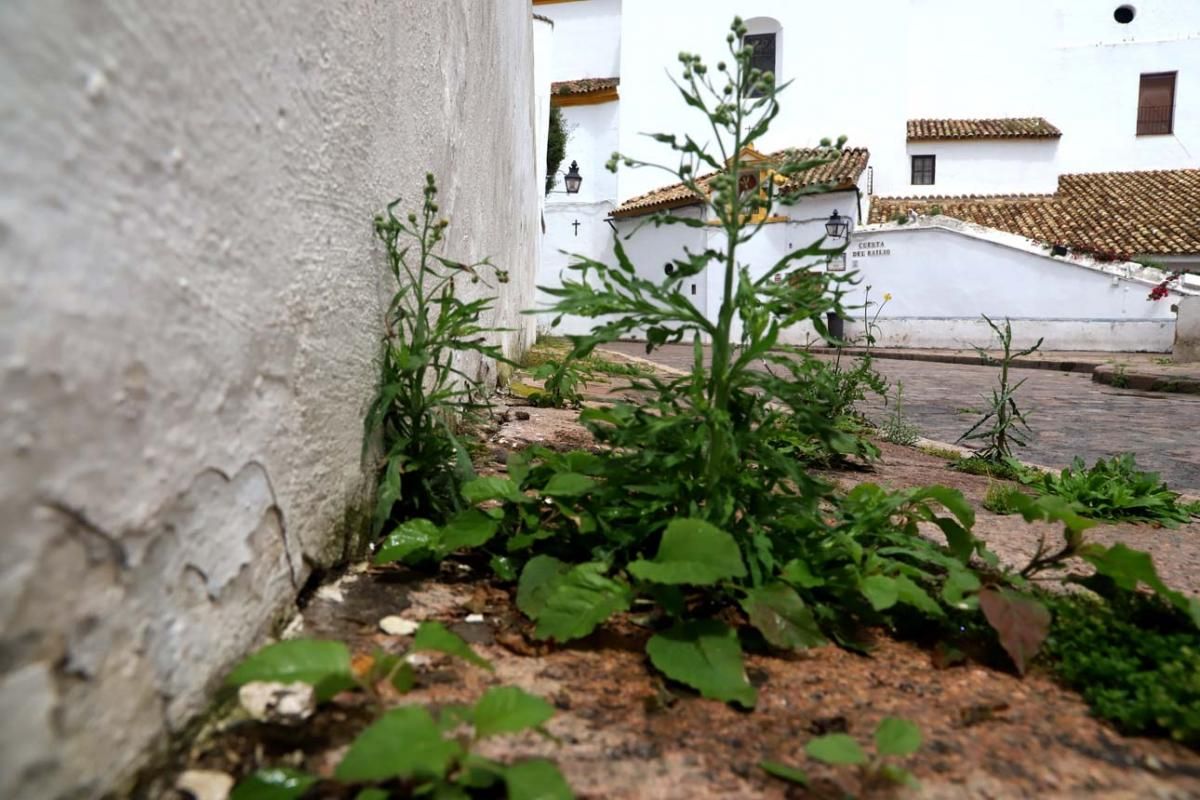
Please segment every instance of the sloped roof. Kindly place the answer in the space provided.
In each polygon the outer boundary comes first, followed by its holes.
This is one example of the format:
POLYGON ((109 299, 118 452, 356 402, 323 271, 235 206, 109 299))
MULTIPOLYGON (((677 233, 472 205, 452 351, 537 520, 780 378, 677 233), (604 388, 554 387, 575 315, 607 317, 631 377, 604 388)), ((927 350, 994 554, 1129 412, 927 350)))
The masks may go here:
POLYGON ((1015 138, 1059 138, 1062 134, 1060 130, 1041 117, 1023 118, 969 119, 914 119, 907 122, 907 141, 920 141, 1015 138))
POLYGON ((871 223, 886 222, 911 211, 927 214, 936 205, 944 215, 1034 239, 1114 259, 1127 259, 1140 255, 1200 255, 1200 169, 1072 174, 1060 176, 1057 192, 1050 195, 981 196, 898 198, 874 198, 869 219, 871 223))
MULTIPOLYGON (((803 148, 782 150, 766 155, 761 163, 769 165, 789 161, 802 161, 836 153, 837 157, 826 164, 792 175, 786 183, 779 187, 779 194, 786 194, 808 186, 827 183, 841 189, 853 188, 869 161, 869 151, 864 148, 851 148, 838 151, 819 148, 803 148)), ((658 211, 703 203, 705 199, 680 183, 675 183, 627 200, 613 212, 613 217, 618 218, 638 216, 658 211)), ((703 189, 717 173, 712 172, 698 177, 698 183, 703 189)))
POLYGON ((607 91, 617 88, 620 82, 620 77, 611 77, 609 78, 589 78, 565 81, 553 82, 551 86, 551 95, 558 97, 573 95, 583 95, 607 91))

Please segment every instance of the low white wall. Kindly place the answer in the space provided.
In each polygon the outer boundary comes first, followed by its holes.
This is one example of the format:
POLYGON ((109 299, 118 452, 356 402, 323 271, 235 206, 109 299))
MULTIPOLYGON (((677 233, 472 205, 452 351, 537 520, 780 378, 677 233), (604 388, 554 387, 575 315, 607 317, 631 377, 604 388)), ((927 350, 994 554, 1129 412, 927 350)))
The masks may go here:
POLYGON ((982 313, 996 320, 1010 317, 1019 336, 1032 340, 1045 336, 1044 350, 1169 351, 1175 330, 1171 300, 1149 301, 1146 296, 1162 276, 1157 270, 1147 270, 1135 264, 1098 264, 1086 258, 1055 258, 1039 246, 1022 238, 942 217, 927 217, 902 227, 894 224, 866 226, 855 232, 849 254, 849 268, 856 271, 860 284, 847 300, 847 305, 862 305, 870 286, 870 300, 878 305, 888 294, 892 297, 881 310, 876 304, 869 313, 879 312, 878 346, 952 348, 987 342, 976 333, 982 313))
MULTIPOLYGON (((291 602, 314 566, 341 550, 340 538, 361 526, 372 469, 361 461, 362 417, 373 390, 381 318, 390 279, 370 221, 397 194, 418 208, 426 170, 441 180, 441 213, 452 220, 447 254, 462 260, 489 257, 513 273, 500 295, 495 322, 514 329, 504 344, 516 356, 534 323, 517 313, 531 304, 537 207, 530 5, 521 0, 313 4, 292 0, 211 4, 108 0, 66 4, 11 0, 0 6, 0 262, 0 506, 0 797, 98 798, 205 705, 209 691, 291 602)), ((491 376, 492 366, 464 359, 462 368, 491 376)))

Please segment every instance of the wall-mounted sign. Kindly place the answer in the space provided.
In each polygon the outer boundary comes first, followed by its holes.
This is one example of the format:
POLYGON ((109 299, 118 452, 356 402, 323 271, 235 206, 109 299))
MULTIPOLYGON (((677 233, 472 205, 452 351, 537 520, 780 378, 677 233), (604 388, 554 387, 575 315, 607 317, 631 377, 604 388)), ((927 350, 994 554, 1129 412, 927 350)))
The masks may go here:
POLYGON ((860 241, 855 243, 855 248, 851 255, 855 258, 864 257, 889 256, 891 252, 884 241, 860 241))
POLYGON ((842 272, 846 270, 847 258, 845 253, 843 253, 838 255, 832 256, 828 259, 827 268, 827 272, 842 272))

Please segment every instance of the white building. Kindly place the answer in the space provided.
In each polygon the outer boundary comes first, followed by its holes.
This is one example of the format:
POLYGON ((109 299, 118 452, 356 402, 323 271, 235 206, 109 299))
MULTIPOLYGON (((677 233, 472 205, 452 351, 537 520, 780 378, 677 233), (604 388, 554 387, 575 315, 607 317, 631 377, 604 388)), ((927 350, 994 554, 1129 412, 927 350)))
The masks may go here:
MULTIPOLYGON (((662 172, 622 169, 615 177, 602 168, 612 152, 674 164, 674 153, 640 133, 660 131, 704 136, 704 120, 684 106, 669 78, 679 73, 678 52, 698 52, 710 65, 725 56, 725 32, 734 13, 745 19, 761 65, 792 84, 781 96, 782 112, 756 150, 767 153, 845 134, 852 148, 869 149, 869 164, 854 182, 862 207, 830 201, 857 222, 856 243, 894 239, 894 246, 862 249, 882 254, 849 260, 867 282, 900 298, 883 312, 885 344, 961 347, 981 312, 1044 322, 1048 346, 1169 350, 1173 327, 1170 301, 1151 303, 1144 298, 1160 275, 1123 263, 1114 285, 1113 264, 1096 264, 1088 253, 1107 259, 1151 258, 1174 270, 1200 267, 1200 4, 1150 0, 1132 5, 1094 0, 1015 0, 1002 4, 961 3, 954 0, 848 0, 835 6, 780 0, 666 0, 623 4, 615 0, 535 1, 539 11, 555 20, 555 96, 572 131, 565 161, 577 161, 585 180, 580 194, 549 199, 541 278, 551 284, 568 261, 560 249, 605 259, 612 248, 608 214, 627 220, 637 217, 637 197, 662 191, 662 172), (1100 280, 1110 296, 1045 308, 1032 300, 1036 286, 1089 283, 1100 280), (901 211, 952 217, 892 233, 885 224, 901 211), (1041 244, 1067 244, 1072 254, 1053 257, 1041 244), (1009 264, 1024 264, 1032 277, 1018 283, 1009 264), (1034 224, 1021 213, 1032 204, 1046 218, 1034 224)), ((658 269, 695 234, 678 227, 640 230, 630 251, 645 252, 649 270, 658 269)), ((808 201, 792 210, 781 232, 765 228, 762 240, 797 246, 798 221, 816 214, 808 201)))

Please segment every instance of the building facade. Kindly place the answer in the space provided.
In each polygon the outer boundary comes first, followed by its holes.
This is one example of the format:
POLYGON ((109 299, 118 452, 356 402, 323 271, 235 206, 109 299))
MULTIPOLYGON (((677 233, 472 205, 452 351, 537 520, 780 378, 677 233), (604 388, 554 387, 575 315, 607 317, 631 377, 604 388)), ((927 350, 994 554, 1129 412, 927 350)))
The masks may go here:
MULTIPOLYGON (((737 4, 708 0, 669 0, 622 4, 614 0, 561 0, 536 4, 557 23, 556 40, 555 80, 569 89, 584 79, 602 79, 612 87, 596 105, 562 105, 571 130, 566 161, 578 161, 588 191, 549 202, 541 280, 552 283, 569 260, 560 249, 605 259, 612 248, 604 208, 629 221, 629 202, 663 189, 660 171, 622 168, 614 177, 602 167, 614 150, 641 160, 675 163, 672 151, 643 134, 650 132, 689 133, 705 142, 704 120, 682 104, 670 78, 679 73, 678 52, 697 52, 711 65, 727 56, 724 37, 734 13, 745 19, 757 62, 790 86, 781 94, 781 114, 755 148, 762 152, 813 145, 823 137, 848 136, 848 147, 869 149, 869 164, 854 186, 862 197, 854 240, 872 236, 872 224, 894 223, 897 213, 937 217, 1004 234, 1039 244, 1068 246, 1069 254, 1043 266, 1121 262, 1134 284, 1118 287, 1132 296, 1162 277, 1131 263, 1150 259, 1167 269, 1200 268, 1200 198, 1179 200, 1179 187, 1194 186, 1200 154, 1200 5, 1159 0, 1127 4, 1094 0, 1018 0, 1002 4, 961 3, 954 0, 852 0, 838 5, 752 0, 737 4), (1052 224, 998 223, 1019 218, 1027 196, 1056 212, 1052 224), (964 213, 967 200, 1001 209, 995 213, 964 213), (1082 182, 1100 203, 1073 201, 1082 182), (1172 189, 1166 198, 1150 173, 1164 174, 1172 189), (1086 176, 1143 173, 1128 182, 1086 176)), ((1123 317, 1111 318, 1111 304, 1077 309, 1080 318, 1103 324, 1164 319, 1171 303, 1145 305, 1129 302, 1123 317)), ((990 311, 1023 319, 1035 305, 1015 296, 1012 303, 988 308, 964 300, 952 315, 965 320, 990 311)), ((679 227, 637 233, 654 239, 650 251, 663 251, 687 236, 679 227)), ((962 249, 920 248, 921 259, 971 259, 962 249)), ((911 310, 935 328, 946 307, 911 310)), ((1163 349, 1169 330, 1135 345, 1135 349, 1163 349)), ((973 261, 949 279, 978 280, 973 261)), ((891 249, 891 262, 917 257, 909 248, 891 249)), ((961 346, 948 326, 940 346, 961 346)), ((874 261, 886 284, 883 258, 874 261)))

